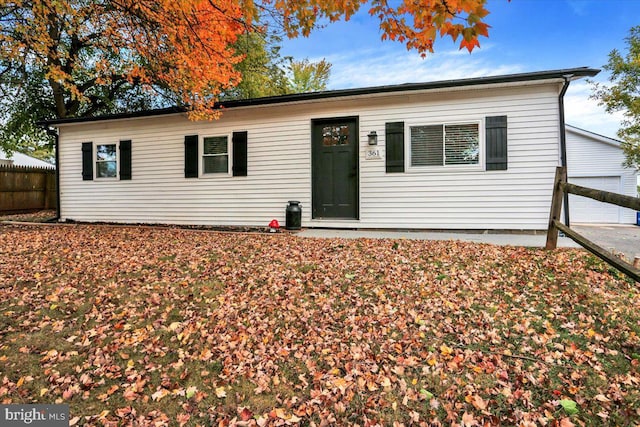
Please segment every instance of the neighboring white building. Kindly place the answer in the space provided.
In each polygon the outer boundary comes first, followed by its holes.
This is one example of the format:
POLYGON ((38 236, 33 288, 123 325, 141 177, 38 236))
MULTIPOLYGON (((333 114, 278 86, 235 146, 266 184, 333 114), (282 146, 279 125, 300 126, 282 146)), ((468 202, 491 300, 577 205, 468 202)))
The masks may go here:
MULTIPOLYGON (((637 197, 637 170, 622 167, 624 156, 620 141, 584 130, 567 124, 566 128, 567 152, 567 169, 568 181, 577 185, 637 197)), ((570 195, 569 200, 570 223, 611 223, 636 224, 636 212, 630 209, 624 208, 575 195, 570 195)))
POLYGON ((284 223, 286 202, 293 199, 302 202, 302 227, 442 229, 512 229, 541 230, 547 227, 555 169, 560 163, 560 97, 567 80, 597 75, 598 69, 578 68, 571 69, 436 82, 331 91, 226 102, 220 120, 191 122, 183 112, 170 109, 95 118, 52 120, 48 125, 59 129, 60 220, 189 224, 220 226, 266 226, 273 217, 284 223))
POLYGON ((37 167, 50 169, 54 169, 56 167, 49 163, 44 161, 27 155, 19 152, 13 152, 11 156, 7 156, 5 152, 0 148, 0 166, 5 165, 28 166, 33 167, 37 167))

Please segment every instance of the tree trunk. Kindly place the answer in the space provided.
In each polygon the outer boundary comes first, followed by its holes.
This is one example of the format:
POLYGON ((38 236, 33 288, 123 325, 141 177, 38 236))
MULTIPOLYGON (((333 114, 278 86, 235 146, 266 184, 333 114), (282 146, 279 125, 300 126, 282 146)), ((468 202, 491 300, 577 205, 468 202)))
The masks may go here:
MULTIPOLYGON (((61 62, 57 50, 60 40, 60 29, 57 15, 52 12, 47 15, 49 38, 55 42, 47 53, 47 64, 49 69, 56 68, 61 69, 61 62)), ((64 98, 64 88, 56 79, 51 77, 48 79, 53 95, 55 108, 56 118, 63 118, 67 117, 67 111, 64 98)))

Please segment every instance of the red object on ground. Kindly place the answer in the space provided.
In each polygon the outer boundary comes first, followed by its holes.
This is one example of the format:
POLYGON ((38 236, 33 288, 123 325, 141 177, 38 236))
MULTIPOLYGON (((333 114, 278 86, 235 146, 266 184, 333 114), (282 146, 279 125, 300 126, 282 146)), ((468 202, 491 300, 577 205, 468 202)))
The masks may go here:
POLYGON ((275 219, 273 219, 269 224, 269 228, 276 229, 276 230, 280 228, 279 222, 275 219))

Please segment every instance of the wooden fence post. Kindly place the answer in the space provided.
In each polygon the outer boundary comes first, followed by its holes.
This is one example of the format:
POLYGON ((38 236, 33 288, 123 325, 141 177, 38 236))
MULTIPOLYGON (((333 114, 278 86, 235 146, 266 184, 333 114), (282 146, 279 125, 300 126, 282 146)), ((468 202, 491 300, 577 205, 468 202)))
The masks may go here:
POLYGON ((557 167, 554 182, 552 200, 548 228, 546 244, 545 249, 550 250, 557 249, 558 229, 556 226, 554 221, 558 220, 559 221, 561 213, 563 201, 563 185, 567 180, 567 176, 566 167, 557 167))

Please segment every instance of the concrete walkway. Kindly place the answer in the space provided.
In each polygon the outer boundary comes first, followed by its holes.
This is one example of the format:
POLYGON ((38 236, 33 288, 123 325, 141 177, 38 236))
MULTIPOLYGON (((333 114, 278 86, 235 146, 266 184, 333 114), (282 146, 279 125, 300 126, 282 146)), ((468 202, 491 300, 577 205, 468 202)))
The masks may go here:
MULTIPOLYGON (((544 247, 546 242, 546 234, 524 234, 506 233, 502 234, 451 232, 421 231, 397 231, 375 230, 344 230, 312 228, 314 229, 305 229, 296 234, 301 237, 332 238, 376 238, 399 239, 436 240, 457 240, 471 242, 518 246, 535 247, 544 247)), ((576 243, 566 237, 559 237, 558 242, 558 247, 581 247, 576 243)))
POLYGON ((603 248, 609 251, 613 250, 625 254, 626 258, 631 261, 636 257, 640 256, 640 226, 632 225, 608 224, 572 224, 571 228, 603 248))

